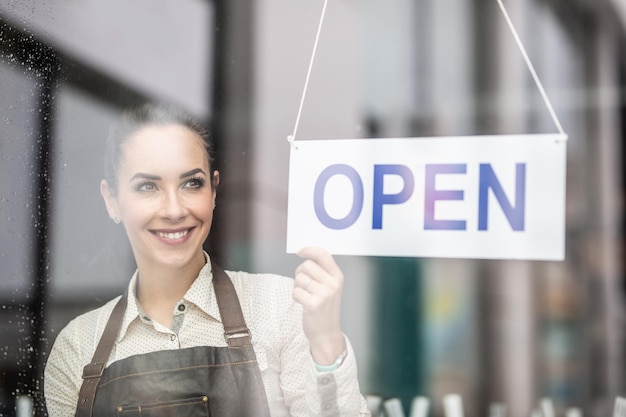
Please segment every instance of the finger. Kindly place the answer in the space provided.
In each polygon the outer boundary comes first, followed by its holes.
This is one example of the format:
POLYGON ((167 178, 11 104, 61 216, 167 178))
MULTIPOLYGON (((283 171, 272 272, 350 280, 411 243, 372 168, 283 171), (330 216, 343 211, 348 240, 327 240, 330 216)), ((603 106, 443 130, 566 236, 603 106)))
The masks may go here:
POLYGON ((307 291, 300 287, 294 287, 292 294, 292 298, 297 302, 302 305, 305 311, 309 311, 313 310, 319 306, 320 302, 320 297, 307 291))
POLYGON ((308 275, 315 279, 324 279, 324 275, 325 276, 330 274, 325 270, 317 263, 313 260, 307 259, 299 265, 296 269, 295 274, 303 274, 308 275))
POLYGON ((312 260, 308 259, 301 264, 296 271, 296 276, 300 275, 304 275, 311 278, 314 282, 310 284, 303 281, 303 285, 309 284, 308 285, 309 292, 314 292, 319 295, 325 295, 330 292, 331 293, 336 291, 343 286, 343 279, 342 275, 336 276, 331 275, 320 266, 312 260))
POLYGON ((300 249, 297 253, 298 256, 315 261, 318 264, 327 272, 332 275, 341 275, 341 270, 330 253, 326 250, 322 248, 316 247, 307 247, 300 249))
POLYGON ((294 287, 301 288, 307 291, 309 291, 310 287, 315 283, 315 279, 308 274, 304 273, 297 273, 295 277, 295 280, 294 287))

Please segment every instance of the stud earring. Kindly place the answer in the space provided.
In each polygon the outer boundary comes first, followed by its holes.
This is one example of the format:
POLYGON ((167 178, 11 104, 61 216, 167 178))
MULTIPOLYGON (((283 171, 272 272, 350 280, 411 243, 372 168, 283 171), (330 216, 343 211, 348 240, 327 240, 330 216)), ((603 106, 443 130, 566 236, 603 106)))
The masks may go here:
POLYGON ((113 219, 113 220, 115 224, 119 224, 121 221, 119 217, 117 216, 116 215, 113 219))

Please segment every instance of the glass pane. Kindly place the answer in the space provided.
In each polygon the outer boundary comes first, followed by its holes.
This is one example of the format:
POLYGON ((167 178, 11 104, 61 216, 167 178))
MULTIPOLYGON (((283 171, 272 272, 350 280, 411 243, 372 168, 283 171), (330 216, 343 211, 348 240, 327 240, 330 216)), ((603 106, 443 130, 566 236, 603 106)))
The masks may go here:
POLYGON ((34 267, 35 236, 34 231, 34 206, 37 192, 35 180, 38 168, 36 164, 37 140, 37 130, 38 122, 35 111, 39 107, 38 87, 27 71, 0 61, 0 243, 0 297, 3 303, 9 302, 14 303, 24 301, 31 292, 35 274, 34 267))
POLYGON ((107 132, 119 112, 115 107, 86 94, 68 84, 62 84, 57 92, 56 121, 54 132, 56 156, 53 166, 55 182, 52 219, 53 229, 51 239, 53 273, 50 287, 55 300, 82 297, 86 294, 109 295, 118 294, 127 282, 132 271, 132 262, 123 233, 121 225, 116 225, 109 219, 99 192, 99 184, 103 176, 103 157, 107 132))

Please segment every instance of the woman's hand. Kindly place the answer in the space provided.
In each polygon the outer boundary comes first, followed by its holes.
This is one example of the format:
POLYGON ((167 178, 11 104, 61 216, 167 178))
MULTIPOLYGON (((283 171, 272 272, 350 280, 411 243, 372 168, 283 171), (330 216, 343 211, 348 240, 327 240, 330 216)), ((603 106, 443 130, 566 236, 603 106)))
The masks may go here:
POLYGON ((344 336, 341 331, 340 320, 341 299, 343 286, 343 274, 331 255, 324 249, 312 247, 307 247, 297 252, 299 256, 306 259, 295 271, 295 280, 293 294, 293 298, 303 306, 303 326, 304 332, 309 341, 312 356, 315 362, 320 365, 331 365, 346 348, 344 336))

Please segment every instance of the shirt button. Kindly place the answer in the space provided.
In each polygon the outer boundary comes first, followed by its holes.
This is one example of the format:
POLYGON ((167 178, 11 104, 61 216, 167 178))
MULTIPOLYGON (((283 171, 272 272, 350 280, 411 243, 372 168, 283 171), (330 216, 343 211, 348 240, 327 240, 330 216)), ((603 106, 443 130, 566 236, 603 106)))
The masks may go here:
POLYGON ((179 306, 178 304, 178 310, 182 312, 185 311, 185 307, 186 308, 184 304, 180 304, 179 306))
POLYGON ((174 335, 171 335, 171 341, 175 341, 176 339, 176 335, 172 334, 174 335))
POLYGON ((333 404, 331 403, 326 403, 323 408, 327 411, 332 409, 333 408, 333 404))
POLYGON ((330 380, 330 378, 328 377, 324 377, 322 378, 321 378, 320 382, 322 385, 326 385, 329 384, 330 380))

